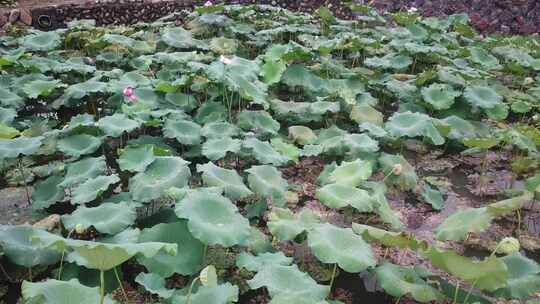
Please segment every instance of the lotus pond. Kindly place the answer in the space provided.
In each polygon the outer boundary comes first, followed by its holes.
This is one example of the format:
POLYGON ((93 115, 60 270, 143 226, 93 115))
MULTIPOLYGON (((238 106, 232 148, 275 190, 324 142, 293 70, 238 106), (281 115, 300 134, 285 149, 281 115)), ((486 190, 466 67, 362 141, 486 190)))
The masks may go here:
POLYGON ((424 19, 410 12, 382 16, 368 6, 351 5, 358 18, 353 21, 338 20, 324 7, 311 16, 265 6, 225 6, 215 4, 149 23, 103 28, 83 20, 53 32, 15 31, 0 38, 0 187, 20 192, 19 210, 30 216, 18 225, 0 225, 0 295, 5 303, 59 304, 146 303, 198 304, 259 303, 285 304, 382 303, 539 303, 540 278, 538 229, 540 180, 540 118, 540 43, 534 37, 482 37, 473 32, 466 15, 424 19))

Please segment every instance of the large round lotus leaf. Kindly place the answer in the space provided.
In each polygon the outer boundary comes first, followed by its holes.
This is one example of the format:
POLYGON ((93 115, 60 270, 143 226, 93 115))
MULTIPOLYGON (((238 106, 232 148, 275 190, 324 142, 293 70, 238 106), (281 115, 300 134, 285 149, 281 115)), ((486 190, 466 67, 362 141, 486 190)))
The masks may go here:
POLYGON ((197 164, 197 171, 202 173, 202 179, 205 185, 212 187, 218 187, 222 188, 226 196, 233 200, 241 199, 253 194, 246 186, 238 173, 234 170, 225 169, 217 166, 210 162, 203 165, 197 164))
POLYGON ((62 176, 53 175, 42 181, 35 184, 31 199, 32 203, 32 209, 38 210, 47 208, 64 198, 64 189, 60 185, 63 180, 62 176))
MULTIPOLYGON (((10 125, 17 116, 17 111, 11 108, 4 108, 0 107, 0 124, 10 125)), ((0 95, 2 94, 1 89, 0 87, 0 95)), ((2 100, 0 97, 0 105, 2 100)))
POLYGON ((288 183, 281 175, 280 171, 275 168, 275 167, 267 165, 260 166, 254 166, 244 172, 249 172, 248 179, 250 188, 259 196, 272 199, 272 202, 281 206, 285 201, 285 194, 288 188, 288 183))
POLYGON ((146 273, 142 272, 135 278, 135 282, 144 287, 145 290, 153 294, 157 295, 161 298, 168 299, 173 295, 174 291, 173 289, 167 289, 165 285, 166 284, 165 279, 161 276, 157 274, 153 273, 146 273))
POLYGON ((537 273, 540 273, 540 266, 533 260, 526 257, 519 253, 515 253, 501 258, 507 267, 509 276, 508 281, 508 286, 504 288, 495 291, 495 295, 499 297, 523 299, 533 296, 540 288, 540 278, 537 273))
POLYGON ((260 254, 256 256, 251 255, 250 253, 243 252, 237 256, 236 260, 236 264, 238 268, 244 268, 248 270, 248 271, 257 272, 268 266, 275 265, 280 265, 287 266, 292 264, 294 260, 293 258, 285 256, 282 252, 270 253, 269 252, 260 254))
POLYGON ((139 172, 143 172, 155 159, 153 146, 149 145, 144 145, 142 146, 129 146, 125 149, 117 160, 120 168, 122 171, 139 172))
POLYGON ((60 80, 42 80, 38 79, 25 83, 22 89, 25 94, 30 98, 36 99, 40 96, 44 96, 45 97, 50 95, 54 90, 62 85, 60 80))
POLYGON ((264 268, 255 275, 254 278, 248 281, 249 286, 253 289, 257 289, 265 286, 270 296, 272 297, 283 294, 284 295, 296 295, 311 299, 315 302, 326 298, 330 290, 329 286, 320 285, 307 274, 300 271, 296 265, 286 266, 275 264, 264 268))
POLYGON ((79 134, 77 135, 73 135, 62 139, 58 141, 58 150, 63 153, 69 156, 77 158, 83 155, 90 154, 96 151, 100 147, 102 143, 102 139, 86 134, 79 134))
POLYGON ((274 208, 269 216, 269 220, 267 224, 269 230, 273 236, 279 240, 284 241, 293 240, 296 236, 305 231, 310 229, 320 221, 319 216, 309 209, 304 209, 296 215, 290 209, 274 208))
POLYGON ((409 137, 413 137, 424 136, 429 138, 436 145, 440 145, 444 144, 444 139, 434 125, 430 116, 422 113, 413 113, 408 111, 406 112, 397 112, 392 115, 386 123, 385 128, 390 134, 392 136, 397 138, 406 136, 409 137))
POLYGON ((396 185, 403 191, 412 190, 417 186, 418 178, 414 167, 410 165, 404 157, 400 155, 394 155, 383 153, 379 159, 379 162, 385 175, 388 175, 386 181, 396 185), (398 174, 391 173, 394 169, 396 165, 401 166, 401 172, 398 174))
POLYGON ((372 172, 372 166, 370 162, 358 159, 351 162, 343 162, 331 172, 329 177, 329 181, 337 184, 354 187, 359 186, 362 182, 366 180, 371 176, 372 172))
POLYGON ((374 125, 379 126, 383 124, 383 118, 384 120, 383 114, 372 106, 366 103, 358 104, 353 106, 349 116, 351 119, 359 124, 370 123, 374 125))
POLYGON ((63 180, 60 184, 60 186, 65 188, 69 188, 88 180, 96 177, 104 173, 107 168, 104 155, 96 158, 89 157, 73 163, 67 165, 67 172, 63 180))
POLYGON ((206 141, 202 146, 202 154, 206 157, 211 160, 216 160, 224 158, 228 152, 234 153, 238 153, 241 148, 241 140, 237 139, 233 139, 229 137, 223 137, 221 138, 211 138, 206 141))
POLYGON ((194 39, 191 32, 180 27, 175 27, 173 28, 164 28, 161 32, 161 38, 163 42, 172 47, 183 49, 187 49, 197 47, 201 48, 205 45, 201 41, 194 39))
POLYGON ((9 90, 0 87, 0 104, 4 106, 17 108, 20 107, 24 105, 24 99, 18 95, 14 93, 9 90))
POLYGON ((270 164, 278 166, 286 163, 290 160, 276 151, 269 143, 265 141, 261 141, 255 138, 248 138, 243 142, 243 147, 250 150, 254 158, 263 164, 270 164))
POLYGON ((272 117, 268 112, 264 111, 242 111, 237 117, 237 125, 241 128, 245 130, 254 132, 263 136, 268 135, 276 135, 280 128, 280 124, 275 120, 272 117))
POLYGON ((167 119, 163 128, 163 133, 165 137, 169 138, 173 138, 182 144, 187 145, 195 145, 200 143, 201 139, 201 127, 197 124, 193 122, 185 120, 177 120, 169 118, 167 119))
POLYGON ((62 237, 43 230, 39 230, 34 233, 32 240, 44 248, 52 248, 58 251, 62 251, 66 249, 70 249, 74 250, 68 256, 68 260, 75 262, 80 266, 106 271, 118 266, 132 257, 138 255, 150 258, 160 252, 164 252, 176 256, 178 247, 176 244, 172 244, 156 242, 134 243, 126 242, 125 237, 115 240, 108 240, 110 243, 70 239, 66 239, 62 237), (121 243, 114 243, 110 241, 121 241, 121 243))
POLYGON ((100 233, 111 234, 117 234, 133 224, 137 216, 136 211, 134 206, 124 202, 116 204, 112 203, 101 203, 98 207, 90 208, 79 206, 71 215, 62 215, 62 222, 65 228, 71 231, 79 224, 86 229, 92 226, 100 233))
POLYGON ((458 240, 463 240, 471 233, 478 233, 490 228, 493 217, 485 207, 483 208, 472 208, 461 210, 459 210, 446 219, 435 231, 437 239, 442 241, 451 240, 457 241, 458 240))
MULTIPOLYGON (((75 303, 80 304, 93 304, 100 303, 100 292, 99 287, 88 287, 79 283, 78 279, 74 279, 67 281, 62 281, 51 279, 36 283, 25 281, 22 283, 21 290, 25 303, 42 304, 71 304, 75 303)), ((107 295, 104 300, 104 304, 112 304, 116 302, 107 295)))
POLYGON ((60 254, 56 250, 41 248, 32 242, 32 237, 37 229, 30 226, 8 226, 0 225, 0 248, 2 249, 3 253, 12 263, 29 268, 39 265, 49 265, 54 264, 60 260, 60 254))
POLYGON ((161 197, 165 195, 167 190, 173 187, 181 188, 187 186, 191 173, 189 167, 187 166, 188 162, 179 157, 157 157, 152 164, 148 166, 144 172, 138 173, 129 180, 129 190, 131 193, 134 200, 142 202, 147 202, 161 197))
POLYGON ((223 37, 214 37, 210 42, 210 50, 211 50, 216 53, 221 54, 234 54, 236 51, 238 44, 236 40, 223 37))
POLYGON ((354 155, 361 153, 373 153, 378 151, 379 149, 378 141, 372 139, 369 135, 365 134, 349 134, 345 136, 344 141, 345 146, 349 149, 349 154, 354 155))
POLYGON ((317 258, 324 263, 337 264, 345 271, 353 273, 360 272, 368 268, 376 265, 376 261, 370 245, 366 243, 362 237, 356 234, 349 228, 340 228, 331 224, 326 223, 317 225, 308 233, 308 244, 317 258))
POLYGON ((322 203, 331 208, 342 208, 347 206, 351 206, 361 212, 369 212, 373 211, 373 201, 367 191, 346 185, 338 184, 329 184, 316 191, 316 196, 322 203))
POLYGON ((291 138, 296 142, 301 145, 306 145, 314 143, 317 139, 317 137, 315 133, 309 128, 305 126, 292 126, 288 128, 289 136, 291 138))
POLYGON ((465 88, 464 96, 468 103, 474 106, 481 108, 487 109, 491 109, 501 103, 503 98, 495 91, 489 87, 483 86, 473 86, 465 88))
POLYGON ((124 114, 117 113, 111 116, 106 116, 102 118, 98 121, 98 125, 101 130, 108 136, 113 137, 117 137, 121 136, 125 132, 130 132, 134 130, 140 126, 140 123, 136 121, 131 119, 124 114))
POLYGON ((224 138, 233 137, 238 135, 242 132, 238 127, 230 123, 222 121, 217 121, 215 122, 211 122, 204 125, 201 131, 202 136, 209 138, 224 138))
POLYGON ((55 32, 38 32, 22 37, 21 40, 21 45, 28 50, 33 51, 48 51, 52 50, 56 48, 60 45, 61 39, 60 35, 55 32))
POLYGON ((121 181, 117 175, 110 175, 108 176, 99 176, 92 179, 89 179, 84 182, 80 184, 72 190, 71 195, 71 204, 75 205, 78 204, 82 204, 90 202, 94 200, 107 190, 111 185, 121 181))
POLYGON ((402 55, 398 55, 390 53, 382 57, 374 57, 366 58, 364 62, 366 66, 374 68, 389 69, 402 70, 406 68, 413 63, 412 59, 408 56, 402 55))
POLYGON ((238 297, 239 291, 238 287, 228 283, 229 282, 213 287, 200 286, 197 290, 197 292, 192 294, 188 301, 188 295, 181 295, 173 296, 171 302, 177 304, 224 304, 235 303, 238 301, 238 297))
POLYGON ((177 244, 179 249, 177 256, 172 256, 168 254, 160 252, 151 258, 137 257, 137 261, 143 265, 151 272, 159 275, 163 277, 169 277, 175 273, 183 275, 192 275, 198 272, 202 267, 204 251, 204 244, 194 238, 189 231, 185 220, 181 220, 177 222, 159 224, 147 229, 143 229, 139 238, 139 242, 160 242, 177 244))
POLYGON ((386 262, 385 262, 374 270, 380 285, 386 292, 394 297, 399 298, 405 295, 410 295, 417 301, 424 303, 441 300, 442 295, 437 290, 425 282, 412 266, 402 266, 396 265, 386 262))
POLYGON ((240 244, 244 244, 250 236, 250 228, 248 220, 238 213, 237 207, 228 199, 220 195, 204 192, 193 192, 187 194, 184 199, 177 204, 175 211, 178 217, 188 219, 188 227, 193 236, 208 245, 221 245, 227 247, 240 244))
POLYGON ((455 91, 450 85, 434 83, 427 87, 422 88, 421 93, 424 101, 431 105, 434 109, 438 110, 449 109, 454 103, 455 99, 462 94, 458 91, 455 91))
POLYGON ((0 159, 11 158, 15 158, 21 155, 32 155, 38 150, 42 143, 42 137, 20 137, 13 139, 0 139, 0 159))
POLYGON ((200 124, 203 124, 215 122, 224 121, 228 119, 228 112, 226 107, 222 103, 214 102, 204 102, 198 109, 194 120, 200 124))
POLYGON ((298 162, 300 156, 302 151, 292 143, 286 142, 283 138, 279 137, 276 137, 271 139, 271 146, 278 152, 288 158, 296 162, 298 162))
POLYGON ((473 62, 481 65, 488 68, 494 68, 498 66, 499 66, 499 62, 497 58, 489 53, 488 51, 482 48, 478 47, 470 47, 469 50, 471 55, 471 59, 473 62))

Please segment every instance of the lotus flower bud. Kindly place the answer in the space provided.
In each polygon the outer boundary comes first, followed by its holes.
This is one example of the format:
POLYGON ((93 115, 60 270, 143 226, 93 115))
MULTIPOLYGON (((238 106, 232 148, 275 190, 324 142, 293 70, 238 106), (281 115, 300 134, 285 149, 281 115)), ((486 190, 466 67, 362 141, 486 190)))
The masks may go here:
POLYGON ((506 237, 501 240, 497 246, 497 253, 499 253, 507 255, 517 252, 520 250, 520 244, 518 240, 516 238, 512 237, 506 237))
POLYGON ((223 55, 221 55, 219 61, 220 59, 220 62, 226 65, 227 65, 232 63, 232 59, 228 58, 223 55))
POLYGON ((523 85, 526 86, 534 84, 534 79, 530 77, 526 77, 523 82, 523 85))
POLYGON ((123 90, 123 94, 125 97, 129 97, 134 95, 134 89, 131 87, 127 87, 123 90))
POLYGON ((85 229, 81 223, 77 223, 79 224, 76 224, 75 228, 75 232, 78 234, 83 234, 85 231, 85 229))
POLYGON ((206 267, 200 272, 199 279, 202 285, 208 287, 213 287, 217 286, 217 275, 215 267, 212 265, 210 265, 206 267))
POLYGON ((214 4, 210 1, 206 1, 204 4, 205 7, 209 7, 213 5, 214 4))
POLYGON ((402 173, 402 169, 403 169, 401 164, 395 164, 392 168, 392 174, 396 175, 400 175, 402 173))

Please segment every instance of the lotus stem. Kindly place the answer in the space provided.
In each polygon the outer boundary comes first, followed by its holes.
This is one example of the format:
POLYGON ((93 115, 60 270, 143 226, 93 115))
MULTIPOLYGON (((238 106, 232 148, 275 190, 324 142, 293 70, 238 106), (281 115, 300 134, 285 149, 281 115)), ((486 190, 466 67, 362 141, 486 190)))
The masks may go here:
POLYGON ((193 288, 195 284, 199 279, 199 277, 196 277, 192 282, 188 291, 188 295, 186 303, 189 304, 191 304, 191 296, 193 288))
POLYGON ((28 205, 31 205, 31 203, 29 191, 26 179, 26 174, 25 176, 24 169, 22 163, 22 158, 19 158, 18 163, 19 169, 21 176, 22 177, 26 195, 28 205))
POLYGON ((204 266, 206 262, 207 253, 208 249, 208 245, 206 244, 204 245, 203 254, 203 258, 202 260, 204 266))
POLYGON ((337 263, 335 263, 333 268, 330 284, 330 289, 331 291, 334 283, 337 270, 337 263))
POLYGON ((121 281, 117 271, 116 267, 114 267, 114 273, 117 280, 120 288, 125 299, 126 303, 129 303, 129 300, 126 292, 121 281))
POLYGON ((102 270, 100 270, 100 304, 104 304, 105 292, 105 282, 104 271, 102 270))
POLYGON ((33 278, 32 269, 32 267, 29 267, 28 270, 29 281, 32 282, 33 278))
MULTIPOLYGON (((59 271, 57 276, 57 280, 61 280, 61 276, 63 267, 63 264, 65 256, 65 246, 62 250, 61 258, 60 263, 59 271)), ((75 228, 68 233, 67 238, 69 239, 71 235, 75 230, 75 228)))
POLYGON ((457 303, 457 299, 458 295, 460 282, 458 281, 455 288, 454 298, 452 304, 456 304, 457 303))

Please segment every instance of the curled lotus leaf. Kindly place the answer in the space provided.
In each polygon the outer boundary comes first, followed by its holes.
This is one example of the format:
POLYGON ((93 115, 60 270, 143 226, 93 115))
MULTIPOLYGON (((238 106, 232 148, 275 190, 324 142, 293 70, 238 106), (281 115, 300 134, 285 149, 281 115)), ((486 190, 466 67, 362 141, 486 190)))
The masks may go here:
POLYGON ((427 87, 422 88, 421 93, 424 101, 431 105, 435 110, 440 110, 449 109, 454 103, 455 99, 462 94, 458 91, 454 90, 450 85, 446 84, 441 84, 435 83, 427 87))
POLYGON ((331 172, 329 177, 329 181, 337 184, 354 187, 359 186, 362 182, 366 180, 371 176, 372 172, 372 166, 370 162, 357 159, 357 160, 349 162, 344 161, 331 172))
POLYGON ((37 229, 27 225, 14 226, 0 225, 0 246, 2 249, 3 253, 12 263, 29 268, 39 265, 49 265, 54 264, 60 260, 60 254, 54 250, 37 246, 30 240, 37 230, 37 229))
POLYGON ((249 150, 255 159, 257 159, 260 163, 265 164, 270 164, 278 166, 287 163, 290 159, 282 155, 273 148, 271 144, 265 141, 261 141, 255 138, 247 138, 243 143, 243 147, 249 150))
POLYGON ((487 68, 495 68, 499 66, 499 62, 497 58, 489 53, 488 51, 480 47, 471 47, 470 49, 469 47, 471 57, 471 61, 487 68))
MULTIPOLYGON (((25 303, 44 304, 70 304, 74 303, 83 304, 95 304, 100 302, 100 294, 99 287, 88 287, 82 284, 76 279, 72 279, 68 281, 62 281, 51 279, 44 281, 35 283, 27 281, 23 281, 21 289, 23 298, 25 303)), ((113 300, 107 295, 104 300, 103 304, 113 304, 117 302, 113 300)))
POLYGON ((244 130, 254 132, 262 136, 271 135, 276 135, 280 128, 280 124, 275 120, 272 117, 268 112, 264 111, 242 111, 237 117, 237 125, 244 130))
POLYGON ((360 272, 368 268, 376 265, 376 260, 370 245, 364 241, 362 237, 356 234, 349 228, 340 228, 331 224, 326 223, 314 226, 308 233, 308 245, 319 260, 325 263, 334 264, 338 264, 340 268, 348 272, 355 273, 360 272))
POLYGON ((32 209, 38 210, 47 208, 59 201, 63 199, 65 195, 64 188, 60 186, 63 180, 62 176, 56 175, 52 175, 44 180, 35 184, 31 199, 32 203, 32 209))
POLYGON ((207 123, 203 126, 201 131, 201 135, 207 138, 221 138, 234 137, 240 135, 241 131, 237 126, 228 122, 222 121, 211 122, 207 123))
POLYGON ((120 178, 116 175, 110 175, 106 176, 102 175, 86 181, 73 188, 71 195, 71 204, 75 205, 88 203, 94 200, 98 197, 104 192, 112 185, 120 181, 120 178))
POLYGON ((106 168, 105 156, 101 156, 96 158, 88 157, 83 159, 76 162, 71 163, 67 165, 67 171, 63 181, 60 184, 61 187, 69 188, 88 180, 96 177, 100 175, 105 172, 106 168))
POLYGON ((244 268, 250 271, 256 272, 260 271, 264 268, 271 265, 280 265, 287 266, 293 264, 293 258, 285 256, 282 252, 270 253, 271 252, 262 253, 256 256, 251 255, 250 253, 243 252, 237 256, 236 260, 236 264, 238 268, 244 268))
POLYGON ((371 226, 354 223, 352 225, 352 230, 356 233, 360 235, 365 239, 369 241, 376 240, 380 242, 385 246, 390 247, 409 248, 414 250, 421 249, 426 249, 428 246, 427 242, 423 241, 419 241, 413 236, 404 232, 396 232, 388 231, 371 226))
POLYGON ((466 101, 473 106, 485 109, 492 109, 502 102, 503 97, 496 92, 496 91, 489 87, 485 86, 470 86, 465 89, 464 96, 466 101))
POLYGON ((37 152, 42 144, 43 137, 19 137, 12 139, 0 139, 0 159, 11 158, 15 158, 21 155, 31 155, 37 152))
POLYGON ((267 225, 272 235, 279 240, 284 241, 292 240, 297 236, 303 232, 311 229, 315 225, 320 222, 320 217, 309 209, 304 209, 295 215, 290 209, 273 208, 269 216, 269 220, 267 225))
POLYGON ((489 213, 487 208, 483 207, 484 208, 471 208, 459 210, 446 219, 435 231, 438 240, 463 240, 471 233, 478 233, 484 231, 489 228, 494 217, 489 213))
POLYGON ((238 300, 239 291, 238 287, 227 282, 228 283, 221 284, 214 287, 200 286, 197 291, 198 292, 192 294, 190 298, 186 295, 178 295, 172 297, 172 303, 179 304, 205 304, 209 303, 218 304, 227 304, 239 301, 238 300))
POLYGON ((40 31, 23 37, 21 39, 21 45, 28 50, 33 51, 48 51, 52 50, 56 48, 60 45, 61 41, 61 37, 58 33, 53 31, 49 32, 40 31))
POLYGON ((81 157, 81 156, 93 153, 101 146, 102 142, 101 138, 96 137, 86 134, 80 134, 76 135, 72 135, 64 138, 58 141, 57 146, 59 151, 69 156, 77 158, 81 157))
POLYGON ((524 256, 519 253, 515 253, 502 257, 501 259, 506 265, 508 269, 508 285, 505 287, 497 290, 493 293, 499 297, 519 299, 524 299, 531 296, 540 289, 540 278, 537 273, 540 273, 540 267, 537 262, 524 256))
POLYGON ((314 143, 317 139, 317 137, 315 133, 308 127, 304 126, 292 126, 288 128, 289 136, 292 139, 296 142, 301 145, 306 145, 314 143))
POLYGON ((254 166, 247 170, 245 170, 248 174, 248 180, 250 188, 257 194, 262 197, 269 198, 276 204, 280 205, 285 202, 285 194, 288 188, 288 183, 281 175, 280 171, 275 168, 275 167, 267 165, 262 165, 260 166, 254 166))
POLYGON ((196 145, 200 143, 201 139, 201 126, 194 122, 186 120, 177 120, 169 118, 167 119, 163 128, 163 133, 165 137, 169 138, 173 138, 182 144, 187 145, 196 145))
POLYGON ((344 143, 349 150, 348 154, 355 155, 359 153, 376 153, 379 149, 379 143, 366 134, 347 134, 344 139, 344 143))
POLYGON ((108 136, 113 137, 117 137, 121 136, 125 132, 129 133, 134 130, 140 126, 140 123, 134 120, 130 119, 126 114, 117 113, 110 116, 106 116, 102 118, 98 121, 98 125, 101 130, 108 136))
POLYGON ((232 200, 236 200, 244 198, 253 194, 244 183, 240 175, 234 169, 225 169, 217 166, 210 162, 203 165, 199 164, 197 166, 197 171, 202 173, 202 179, 205 185, 212 187, 218 187, 223 188, 224 194, 232 200))
POLYGON ((435 145, 442 145, 445 141, 434 124, 431 117, 422 113, 413 113, 408 111, 406 112, 397 112, 393 114, 385 124, 385 128, 391 136, 400 138, 404 136, 411 137, 418 137, 420 136, 429 138, 435 145))
POLYGON ((191 173, 188 166, 188 162, 179 157, 164 156, 162 157, 158 157, 147 167, 145 171, 138 173, 129 180, 129 190, 131 193, 134 200, 142 202, 148 202, 166 195, 166 191, 173 187, 181 188, 187 186, 191 173))
POLYGON ((140 272, 135 279, 135 282, 144 287, 145 290, 153 294, 157 295, 161 298, 167 299, 173 296, 174 290, 166 288, 165 283, 166 285, 165 279, 157 274, 153 273, 148 273, 140 272))
POLYGON ((347 206, 351 206, 360 212, 372 212, 374 208, 372 200, 367 191, 346 185, 338 184, 327 184, 316 191, 316 196, 322 203, 331 208, 342 208, 347 206))
POLYGON ((234 153, 238 153, 240 151, 242 144, 241 140, 237 139, 233 139, 229 137, 224 137, 220 138, 211 138, 204 142, 202 146, 202 155, 213 161, 224 158, 228 152, 234 153))
POLYGON ((180 218, 184 218, 188 220, 188 229, 195 238, 208 245, 221 245, 227 247, 240 244, 244 244, 250 236, 250 230, 249 221, 240 214, 237 207, 228 199, 220 195, 207 192, 202 192, 198 191, 189 193, 178 203, 175 209, 175 213, 180 218))
POLYGON ((116 204, 114 203, 103 203, 96 207, 88 208, 84 206, 80 206, 72 213, 68 215, 63 215, 61 219, 63 224, 66 229, 71 230, 75 229, 77 225, 81 225, 85 230, 93 226, 98 232, 112 235, 120 232, 133 225, 137 216, 135 206, 124 202, 116 204))
POLYGON ((118 161, 119 166, 122 171, 139 172, 145 171, 148 166, 153 163, 156 158, 154 154, 154 147, 151 145, 143 145, 141 146, 128 146, 121 154, 117 161, 118 161))
POLYGON ((35 99, 41 96, 46 97, 50 95, 56 88, 63 86, 60 80, 43 80, 37 79, 24 84, 23 88, 23 92, 30 98, 35 99))

